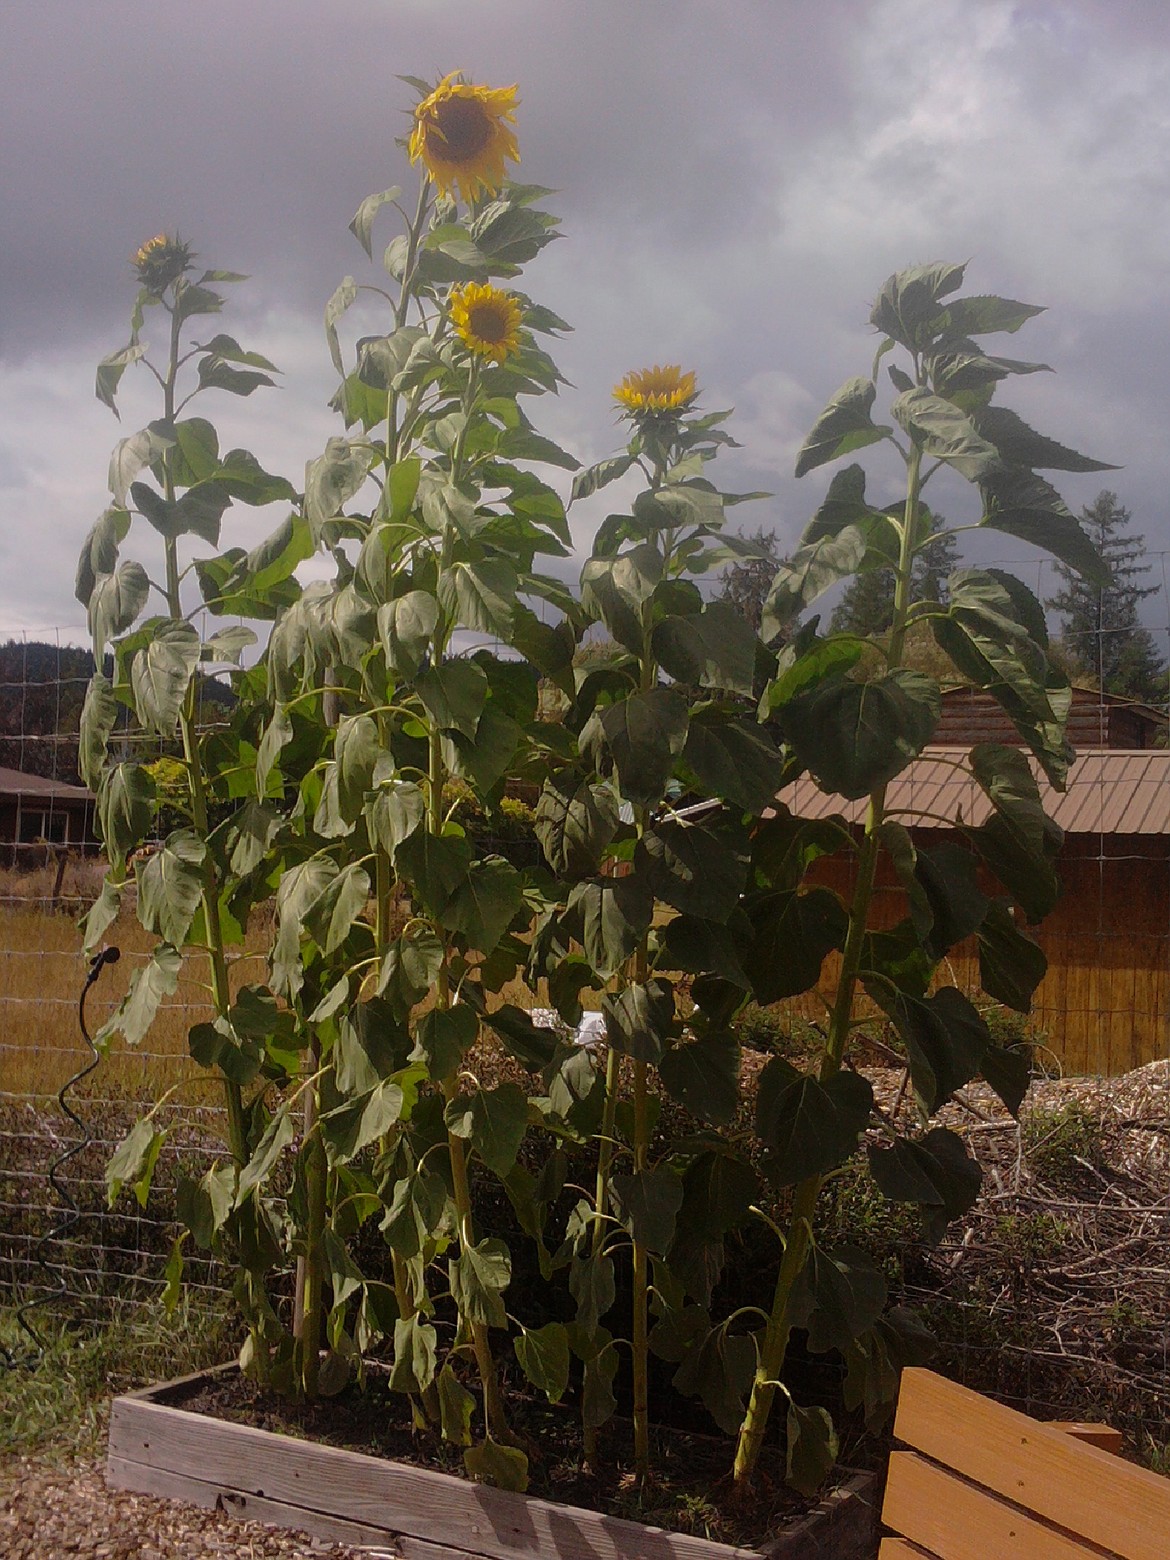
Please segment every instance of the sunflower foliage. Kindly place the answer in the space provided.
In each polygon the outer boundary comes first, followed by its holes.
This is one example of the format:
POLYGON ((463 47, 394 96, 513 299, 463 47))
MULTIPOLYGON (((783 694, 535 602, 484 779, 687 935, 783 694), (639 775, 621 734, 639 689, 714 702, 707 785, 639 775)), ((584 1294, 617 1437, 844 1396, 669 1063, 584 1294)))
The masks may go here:
MULTIPOLYGON (((265 854, 281 823, 262 798, 240 806, 251 787, 261 675, 244 669, 241 658, 257 638, 238 618, 271 619, 300 592, 293 570, 310 552, 308 528, 295 510, 255 549, 221 548, 223 520, 234 504, 288 506, 297 498, 289 481, 266 472, 252 454, 240 447, 221 452, 216 427, 203 412, 209 391, 244 397, 275 384, 271 362, 203 323, 226 304, 216 287, 245 280, 235 273, 209 269, 194 278, 190 246, 161 233, 133 257, 139 283, 128 345, 99 364, 96 393, 117 415, 117 391, 126 368, 138 363, 152 371, 161 391, 162 415, 116 445, 109 465, 110 504, 88 533, 78 565, 75 592, 87 611, 96 667, 82 708, 79 768, 97 795, 97 813, 109 865, 100 896, 83 924, 87 951, 98 949, 129 895, 142 926, 158 940, 98 1037, 98 1045, 140 1044, 181 979, 207 980, 213 1016, 190 1029, 190 1055, 222 1086, 228 1123, 226 1155, 178 1187, 188 1231, 176 1242, 168 1268, 168 1301, 177 1296, 186 1245, 213 1251, 238 1267, 236 1292, 250 1327, 248 1353, 263 1352, 276 1327, 266 1277, 280 1259, 282 1213, 249 1176, 249 1165, 274 1142, 265 1079, 285 1076, 288 1027, 266 985, 234 982, 230 974, 253 902, 271 894, 265 854), (213 728, 203 726, 201 703, 209 678, 227 675, 232 691, 213 728), (153 764, 125 743, 125 710, 138 725, 139 746, 165 755, 153 764), (165 349, 152 360, 143 334, 148 318, 160 321, 165 349), (123 551, 133 529, 148 552, 154 575, 123 551)), ((144 1202, 165 1134, 158 1102, 118 1146, 106 1171, 111 1200, 126 1186, 144 1202)))
MULTIPOLYGON (((638 1477, 651 1479, 651 1381, 698 1400, 735 1443, 735 1484, 750 1484, 779 1393, 790 1481, 813 1490, 836 1457, 831 1417, 794 1396, 786 1374, 791 1336, 846 1361, 846 1403, 878 1418, 922 1338, 861 1252, 822 1243, 818 1211, 824 1184, 861 1150, 882 1194, 917 1206, 934 1238, 975 1199, 980 1173, 959 1137, 932 1117, 978 1074, 1015 1110, 1028 1082, 1024 1057, 995 1044, 976 1005, 945 978, 950 950, 975 937, 987 995, 1026 1013, 1045 961, 1025 929, 1055 903, 1058 833, 1044 814, 1032 765, 1018 748, 982 743, 962 766, 986 800, 986 822, 959 825, 963 843, 920 849, 887 790, 935 735, 941 686, 906 664, 907 633, 929 631, 954 668, 1001 703, 1037 766, 1063 786, 1068 685, 1049 661, 1041 604, 1004 571, 955 569, 943 600, 914 600, 915 562, 946 533, 923 497, 936 472, 952 471, 979 490, 983 526, 1036 544, 1092 580, 1099 557, 1042 472, 1103 470, 993 402, 1000 381, 1045 367, 991 354, 983 338, 1020 329, 1035 307, 961 292, 963 266, 923 266, 889 278, 872 312, 880 343, 872 372, 834 395, 798 454, 798 475, 847 459, 771 588, 758 632, 702 582, 759 549, 724 525, 735 495, 710 480, 730 414, 700 410, 696 375, 672 364, 628 373, 613 393, 629 434, 624 450, 586 470, 537 429, 527 408, 564 384, 547 347, 568 326, 518 285, 558 229, 541 188, 509 181, 516 93, 450 76, 419 93, 405 152, 421 171, 415 200, 388 189, 363 200, 350 226, 374 279, 344 278, 324 309, 339 430, 306 466, 303 494, 218 437, 186 404, 210 389, 243 396, 272 383, 273 366, 224 335, 187 342, 230 273, 192 275, 189 247, 163 234, 140 250, 131 342, 100 365, 97 392, 111 407, 150 314, 168 321, 162 416, 114 450, 110 506, 87 538, 77 577, 98 660, 81 724, 82 773, 95 788, 111 872, 85 927, 90 948, 110 929, 133 869, 140 920, 159 940, 103 1034, 139 1043, 191 958, 207 967, 214 1013, 190 1030, 190 1053, 225 1092, 227 1150, 179 1186, 183 1233, 167 1270, 173 1298, 192 1247, 228 1261, 249 1331, 243 1365, 277 1389, 310 1397, 340 1390, 379 1349, 416 1425, 460 1447, 473 1478, 523 1489, 528 1451, 510 1423, 508 1382, 578 1402, 591 1461, 621 1395, 631 1404, 638 1477), (817 992, 825 1006, 819 1055, 770 1059, 749 1096, 734 1023, 743 1008, 817 992), (893 623, 878 641, 822 630, 810 610, 833 585, 880 569, 895 578, 893 623), (911 1124, 878 1108, 853 1048, 862 1011, 884 1015, 916 1105, 911 1124), (107 748, 121 706, 178 761, 164 800, 180 823, 150 850, 160 802, 145 766, 107 748), (573 502, 621 485, 635 500, 600 523, 576 592, 557 573, 572 547, 561 484, 571 471, 573 502), (542 865, 522 869, 493 850, 473 821, 516 794, 533 797, 542 865), (726 1252, 754 1230, 779 1237, 770 1305, 725 1293, 726 1252), (864 829, 796 817, 776 798, 799 775, 867 808, 864 829), (233 502, 286 505, 284 520, 259 546, 220 548, 221 519, 233 502), (273 909, 263 981, 232 973, 252 908, 273 909), (201 668, 228 668, 234 699, 214 728, 198 725, 201 668), (895 458, 905 486, 892 504, 871 499, 860 453, 895 458), (135 521, 159 537, 161 584, 120 551, 135 521), (879 871, 902 889, 907 914, 890 928, 870 914, 879 871), (601 1006, 608 1044, 598 1052, 565 1040, 588 1004, 601 1006), (518 978, 555 1012, 559 1029, 542 1027, 504 992, 518 978), (816 880, 815 863, 835 855, 850 863, 849 902, 816 880), (514 1244, 482 1228, 480 1209, 509 1202, 514 1244), (258 661, 245 666, 246 621, 270 626, 258 661), (487 1045, 508 1053, 505 1078, 478 1076, 487 1045), (544 1293, 513 1283, 520 1256, 544 1293), (878 374, 894 393, 878 421, 878 374)), ((108 1183, 145 1199, 164 1133, 157 1104, 115 1152, 108 1183)))

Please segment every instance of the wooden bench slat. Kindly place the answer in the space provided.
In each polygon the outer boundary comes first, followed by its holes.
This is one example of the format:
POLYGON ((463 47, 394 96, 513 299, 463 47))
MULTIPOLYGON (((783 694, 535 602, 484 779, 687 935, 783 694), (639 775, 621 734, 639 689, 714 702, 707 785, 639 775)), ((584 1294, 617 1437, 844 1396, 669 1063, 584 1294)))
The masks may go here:
POLYGON ((902 1374, 895 1437, 988 1489, 1065 1528, 1121 1560, 1166 1560, 1170 1552, 1170 1481, 1083 1443, 920 1367, 910 1367, 902 1374))
MULTIPOLYGON (((924 1560, 926 1552, 910 1544, 907 1540, 896 1537, 887 1537, 882 1539, 879 1551, 878 1560, 924 1560)), ((932 1559, 937 1560, 937 1556, 932 1559)))
POLYGON ((882 1521, 909 1540, 924 1547, 940 1560, 1006 1560, 1100 1560, 1099 1552, 1028 1516, 999 1499, 910 1452, 892 1452, 882 1521))
POLYGON ((1048 1428, 1057 1430, 1085 1444, 1091 1445, 1109 1453, 1120 1456, 1124 1446, 1124 1437, 1120 1430, 1103 1423, 1076 1421, 1044 1421, 1048 1428))

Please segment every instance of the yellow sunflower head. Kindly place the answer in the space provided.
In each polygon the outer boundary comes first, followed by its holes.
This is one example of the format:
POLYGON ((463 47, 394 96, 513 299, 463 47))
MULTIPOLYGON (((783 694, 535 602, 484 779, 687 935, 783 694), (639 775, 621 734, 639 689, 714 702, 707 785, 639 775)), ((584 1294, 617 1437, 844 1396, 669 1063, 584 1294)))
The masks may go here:
POLYGON ((497 88, 467 83, 454 72, 443 79, 433 91, 417 105, 408 150, 412 162, 422 162, 430 178, 444 195, 456 188, 468 204, 480 193, 495 194, 505 181, 505 158, 520 162, 516 135, 511 128, 518 99, 516 86, 497 88))
POLYGON ((131 258, 142 286, 155 296, 160 296, 167 286, 177 280, 190 268, 192 259, 191 247, 175 236, 159 233, 145 243, 131 258))
POLYGON ((690 406, 699 392, 694 371, 683 371, 679 365, 668 364, 647 369, 629 372, 613 390, 613 396, 633 421, 641 421, 668 413, 678 413, 690 406))
POLYGON ((452 290, 449 301, 449 315, 456 334, 471 353, 502 363, 518 349, 522 310, 512 294, 487 284, 470 283, 452 290))

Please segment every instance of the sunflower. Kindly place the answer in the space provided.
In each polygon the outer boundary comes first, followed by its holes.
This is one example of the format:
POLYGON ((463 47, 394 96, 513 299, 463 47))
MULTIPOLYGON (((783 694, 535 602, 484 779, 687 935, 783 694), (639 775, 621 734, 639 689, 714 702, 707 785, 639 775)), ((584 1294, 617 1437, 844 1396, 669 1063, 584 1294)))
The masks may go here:
POLYGON ((679 365, 669 364, 642 370, 629 372, 613 390, 614 399, 635 419, 650 417, 665 413, 682 411, 692 403, 698 393, 695 373, 691 370, 684 373, 679 365))
POLYGON ((414 128, 408 145, 411 162, 422 162, 428 175, 445 195, 455 186, 468 204, 480 193, 496 194, 505 180, 504 158, 520 162, 516 137, 511 127, 517 102, 517 86, 496 89, 459 80, 459 73, 449 74, 414 110, 414 128))
POLYGON ((472 353, 501 363, 518 349, 522 311, 512 294, 487 284, 468 283, 451 291, 449 303, 450 319, 458 337, 472 353))
POLYGON ((161 296, 166 287, 178 279, 190 266, 192 258, 190 247, 176 236, 172 238, 164 232, 156 235, 145 243, 131 258, 141 284, 154 296, 161 296))

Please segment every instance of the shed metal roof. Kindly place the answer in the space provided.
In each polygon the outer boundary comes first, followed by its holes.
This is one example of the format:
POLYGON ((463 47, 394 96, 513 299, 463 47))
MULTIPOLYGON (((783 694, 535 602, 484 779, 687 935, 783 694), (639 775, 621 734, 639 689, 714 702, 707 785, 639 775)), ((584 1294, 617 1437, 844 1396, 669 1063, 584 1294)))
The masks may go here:
POLYGON ((93 793, 84 787, 57 781, 34 774, 0 766, 0 796, 16 796, 49 802, 57 801, 75 803, 93 801, 93 793))
MULTIPOLYGON (((1059 792, 1047 781, 1033 759, 1032 764, 1046 812, 1068 834, 1170 835, 1170 750, 1081 750, 1071 767, 1066 792, 1059 792)), ((992 806, 965 766, 965 748, 930 747, 889 784, 885 807, 910 825, 918 818, 925 827, 944 827, 959 820, 976 826, 991 816, 992 806)), ((867 800, 852 801, 823 791, 806 775, 780 792, 780 799, 797 816, 812 818, 843 816, 849 823, 864 823, 867 800)))

